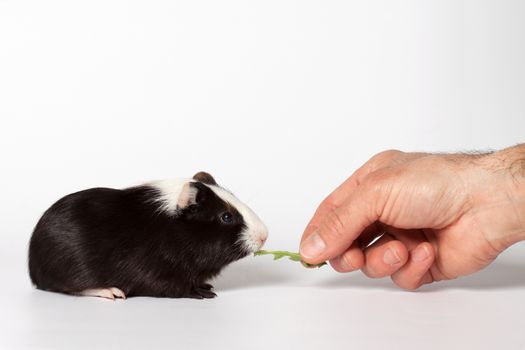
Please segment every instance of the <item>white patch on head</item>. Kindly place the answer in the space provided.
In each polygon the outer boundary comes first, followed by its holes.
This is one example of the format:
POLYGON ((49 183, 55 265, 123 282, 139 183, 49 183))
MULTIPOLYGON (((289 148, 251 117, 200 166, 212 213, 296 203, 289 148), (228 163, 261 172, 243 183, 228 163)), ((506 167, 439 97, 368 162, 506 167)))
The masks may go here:
POLYGON ((247 227, 241 232, 240 243, 244 245, 249 252, 255 252, 261 248, 268 236, 268 231, 265 225, 261 220, 250 208, 231 193, 221 187, 213 185, 205 184, 208 187, 221 199, 235 208, 242 216, 247 227))
MULTIPOLYGON (((245 223, 246 227, 240 234, 240 239, 239 244, 241 244, 250 252, 255 252, 261 248, 268 236, 268 231, 265 225, 257 215, 246 205, 231 193, 219 186, 202 183, 213 191, 220 199, 234 207, 241 215, 245 223)), ((147 185, 159 190, 159 195, 154 201, 159 203, 159 210, 172 215, 176 214, 178 210, 195 203, 195 200, 198 190, 189 184, 197 181, 190 179, 178 179, 174 180, 162 180, 149 183, 147 185)))
POLYGON ((178 209, 184 208, 191 204, 194 204, 197 191, 194 187, 190 186, 190 183, 196 181, 191 179, 176 179, 172 180, 162 180, 149 183, 147 185, 159 190, 160 195, 154 200, 160 204, 159 210, 171 214, 175 214, 178 209))

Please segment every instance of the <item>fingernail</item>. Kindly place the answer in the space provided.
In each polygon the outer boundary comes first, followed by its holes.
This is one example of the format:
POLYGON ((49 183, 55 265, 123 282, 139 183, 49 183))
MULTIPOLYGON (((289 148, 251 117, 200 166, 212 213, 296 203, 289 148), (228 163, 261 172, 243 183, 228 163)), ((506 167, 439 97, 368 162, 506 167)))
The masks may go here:
POLYGON ((325 250, 326 246, 325 242, 322 239, 317 231, 316 231, 301 244, 300 251, 301 255, 307 258, 314 258, 318 256, 325 250))
POLYGON ((398 255, 396 251, 392 249, 388 249, 384 254, 383 258, 383 262, 388 265, 394 265, 400 262, 401 260, 398 255))
POLYGON ((429 253, 427 247, 423 246, 418 248, 412 253, 412 260, 416 262, 420 262, 425 260, 429 257, 429 253))
POLYGON ((348 271, 353 270, 355 269, 350 260, 344 255, 342 255, 340 259, 340 265, 344 270, 348 271))

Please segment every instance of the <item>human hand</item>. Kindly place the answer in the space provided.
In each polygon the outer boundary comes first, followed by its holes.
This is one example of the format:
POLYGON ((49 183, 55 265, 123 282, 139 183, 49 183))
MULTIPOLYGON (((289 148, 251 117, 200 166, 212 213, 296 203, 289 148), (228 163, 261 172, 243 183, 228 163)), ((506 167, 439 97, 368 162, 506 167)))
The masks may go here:
POLYGON ((367 276, 375 278, 390 276, 397 285, 406 289, 415 289, 426 283, 467 275, 486 267, 505 249, 518 241, 525 239, 525 144, 494 153, 470 155, 453 154, 406 153, 398 151, 387 151, 374 156, 323 201, 306 228, 302 238, 300 252, 304 261, 315 264, 328 259, 335 270, 345 272, 361 269, 367 276))

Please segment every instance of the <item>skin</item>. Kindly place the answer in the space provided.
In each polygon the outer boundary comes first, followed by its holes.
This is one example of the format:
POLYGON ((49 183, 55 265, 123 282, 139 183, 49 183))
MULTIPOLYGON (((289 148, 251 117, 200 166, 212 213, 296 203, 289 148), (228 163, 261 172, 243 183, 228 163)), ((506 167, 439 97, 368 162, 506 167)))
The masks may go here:
POLYGON ((407 153, 395 150, 387 151, 375 155, 334 191, 321 203, 305 230, 301 240, 300 251, 303 261, 314 264, 327 260, 336 271, 347 272, 361 269, 364 274, 372 278, 390 277, 401 288, 412 290, 431 282, 452 279, 479 271, 495 260, 500 253, 513 244, 525 239, 525 144, 495 152, 482 154, 447 154, 407 153))

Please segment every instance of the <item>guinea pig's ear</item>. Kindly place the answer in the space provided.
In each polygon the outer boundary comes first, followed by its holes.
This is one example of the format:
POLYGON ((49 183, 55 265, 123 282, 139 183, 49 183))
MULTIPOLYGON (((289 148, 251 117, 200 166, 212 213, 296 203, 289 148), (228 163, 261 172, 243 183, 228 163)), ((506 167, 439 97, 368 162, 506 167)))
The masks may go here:
POLYGON ((191 182, 186 182, 183 186, 178 198, 177 205, 178 208, 183 209, 197 202, 198 188, 194 186, 191 182))
POLYGON ((192 187, 196 189, 197 193, 196 194, 195 203, 201 205, 205 203, 212 195, 213 197, 213 191, 206 185, 200 182, 195 182, 191 183, 192 187))
POLYGON ((201 171, 202 172, 199 172, 193 176, 193 179, 200 182, 211 185, 217 185, 217 184, 214 178, 209 173, 201 171))

